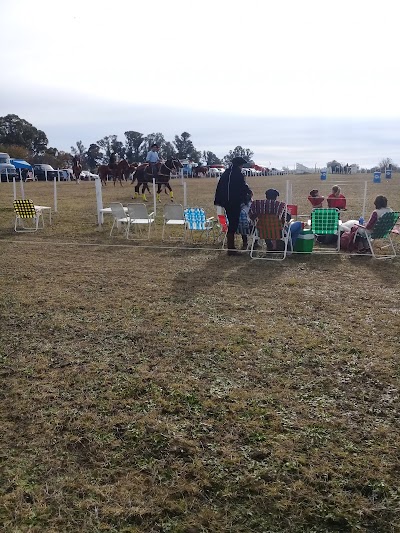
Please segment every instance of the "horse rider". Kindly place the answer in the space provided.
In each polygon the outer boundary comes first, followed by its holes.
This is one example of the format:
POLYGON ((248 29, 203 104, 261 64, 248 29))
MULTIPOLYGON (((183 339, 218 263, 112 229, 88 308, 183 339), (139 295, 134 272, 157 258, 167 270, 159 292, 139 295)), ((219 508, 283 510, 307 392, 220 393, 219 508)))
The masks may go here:
POLYGON ((114 169, 116 166, 117 160, 115 152, 112 152, 109 158, 108 166, 110 169, 114 169))
POLYGON ((147 154, 146 158, 146 162, 149 163, 150 168, 151 172, 150 172, 154 178, 157 176, 158 172, 158 164, 161 161, 159 155, 158 156, 159 147, 157 144, 153 144, 150 150, 147 154))
POLYGON ((79 154, 75 154, 72 159, 73 165, 73 166, 77 166, 76 167, 80 165, 80 156, 79 154))

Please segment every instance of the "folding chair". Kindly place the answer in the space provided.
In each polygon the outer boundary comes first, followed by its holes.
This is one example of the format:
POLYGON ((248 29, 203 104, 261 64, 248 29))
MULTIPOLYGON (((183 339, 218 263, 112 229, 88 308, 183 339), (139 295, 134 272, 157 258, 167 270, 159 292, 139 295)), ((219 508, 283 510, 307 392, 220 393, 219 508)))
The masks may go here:
POLYGON ((252 234, 252 241, 250 253, 250 257, 253 259, 274 260, 279 260, 280 261, 285 259, 287 254, 288 245, 290 238, 290 226, 282 225, 282 218, 275 214, 261 214, 255 222, 255 227, 252 234), (254 254, 254 245, 256 241, 255 236, 256 231, 259 239, 268 240, 281 240, 284 244, 284 250, 276 250, 268 251, 264 257, 257 254, 261 253, 265 253, 261 250, 256 252, 257 255, 254 254))
POLYGON ((228 221, 226 215, 219 214, 218 217, 218 221, 220 228, 220 233, 217 238, 218 242, 222 236, 222 249, 224 249, 227 237, 228 225, 228 221))
POLYGON ((44 221, 42 211, 36 209, 32 200, 28 199, 22 200, 14 200, 13 205, 15 213, 15 221, 14 230, 17 232, 36 232, 40 228, 40 229, 44 228, 44 221), (23 223, 27 221, 30 221, 34 223, 34 227, 25 227, 23 223), (42 226, 40 227, 39 226, 40 217, 42 220, 42 226), (23 228, 18 230, 18 227, 23 228))
MULTIPOLYGON (((129 238, 129 233, 131 225, 137 225, 139 230, 139 234, 141 235, 141 227, 146 224, 148 228, 147 237, 145 239, 149 240, 151 227, 155 220, 154 216, 154 212, 148 213, 147 208, 145 204, 132 204, 127 205, 128 210, 129 222, 127 230, 127 238, 129 238)), ((139 239, 144 239, 141 236, 139 239)), ((138 239, 136 236, 135 239, 138 239)))
POLYGON ((185 223, 184 210, 182 205, 178 204, 165 204, 163 210, 163 218, 164 220, 162 234, 162 240, 164 241, 165 230, 167 226, 178 225, 183 227, 183 236, 182 240, 185 241, 185 223))
MULTIPOLYGON (((387 259, 396 257, 396 251, 391 236, 392 231, 400 218, 400 212, 387 212, 380 218, 378 220, 374 226, 371 233, 365 231, 361 236, 366 239, 373 258, 378 259, 387 259), (386 240, 390 243, 385 247, 391 247, 392 253, 391 255, 376 255, 374 250, 373 243, 377 240, 386 240)), ((355 239, 359 233, 360 227, 355 234, 355 239)))
MULTIPOLYGON (((339 210, 332 208, 317 208, 312 210, 311 215, 311 221, 308 222, 311 224, 311 229, 315 235, 333 235, 337 237, 335 251, 339 253, 340 247, 340 231, 339 226, 341 222, 339 219, 339 210)), ((324 251, 322 253, 333 253, 330 251, 324 251)))
POLYGON ((209 233, 212 232, 214 237, 214 217, 207 218, 204 209, 196 207, 197 208, 186 208, 184 212, 185 220, 185 228, 190 231, 193 240, 193 232, 197 231, 201 231, 201 237, 205 232, 207 241, 208 243, 209 233))
POLYGON ((110 203, 111 213, 113 217, 113 224, 111 228, 110 235, 111 236, 115 225, 119 229, 121 225, 126 224, 126 228, 125 232, 126 236, 129 228, 130 220, 122 204, 117 202, 110 203))

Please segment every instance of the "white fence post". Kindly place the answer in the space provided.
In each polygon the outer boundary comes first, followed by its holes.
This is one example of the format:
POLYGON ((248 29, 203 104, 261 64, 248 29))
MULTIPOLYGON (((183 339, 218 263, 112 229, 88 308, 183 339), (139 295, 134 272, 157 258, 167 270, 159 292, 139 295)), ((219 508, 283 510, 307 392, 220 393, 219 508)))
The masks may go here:
POLYGON ((157 209, 157 205, 156 188, 156 181, 154 177, 153 176, 153 181, 152 179, 153 185, 153 202, 154 218, 156 215, 157 209))
POLYGON ((20 181, 21 198, 24 200, 25 198, 24 186, 22 176, 21 169, 19 169, 20 181))
POLYGON ((187 184, 185 180, 183 183, 184 202, 184 208, 188 207, 187 206, 187 184))
POLYGON ((96 199, 97 205, 97 210, 98 224, 100 227, 103 223, 104 221, 104 216, 102 212, 100 211, 103 209, 102 190, 102 186, 101 181, 99 177, 96 177, 95 180, 96 199))
MULTIPOLYGON (((57 179, 55 175, 53 179, 54 183, 54 187, 53 185, 54 191, 54 212, 57 213, 57 207, 58 209, 57 202, 57 179)), ((47 174, 46 175, 47 177, 47 174)))
POLYGON ((368 183, 369 182, 365 181, 364 194, 363 204, 362 213, 362 217, 365 218, 366 211, 366 207, 367 189, 368 183))

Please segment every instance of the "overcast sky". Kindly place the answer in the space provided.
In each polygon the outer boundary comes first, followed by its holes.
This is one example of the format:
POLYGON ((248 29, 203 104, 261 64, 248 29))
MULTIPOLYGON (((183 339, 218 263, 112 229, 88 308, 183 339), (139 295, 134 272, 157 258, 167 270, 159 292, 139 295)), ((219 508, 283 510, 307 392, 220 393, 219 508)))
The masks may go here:
POLYGON ((109 134, 117 134, 122 141, 125 130, 135 130, 146 134, 159 131, 169 140, 183 131, 191 132, 195 148, 211 150, 221 157, 237 145, 253 149, 257 163, 278 167, 299 164, 323 166, 331 159, 370 167, 386 156, 399 163, 400 113, 398 86, 396 31, 393 24, 397 17, 396 2, 384 0, 373 3, 357 0, 326 2, 319 0, 249 0, 239 3, 226 0, 160 1, 115 0, 107 3, 102 0, 0 0, 2 25, 0 54, 2 75, 0 90, 0 116, 15 113, 46 132, 51 146, 66 150, 79 139, 87 145, 109 134))

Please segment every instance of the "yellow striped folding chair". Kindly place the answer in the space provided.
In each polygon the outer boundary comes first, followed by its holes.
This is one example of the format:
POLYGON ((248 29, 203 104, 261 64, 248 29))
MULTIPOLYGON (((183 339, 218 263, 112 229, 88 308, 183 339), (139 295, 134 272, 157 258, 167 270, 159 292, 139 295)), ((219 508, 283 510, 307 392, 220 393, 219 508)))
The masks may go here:
POLYGON ((43 215, 41 211, 36 209, 33 201, 29 199, 25 199, 23 200, 14 200, 13 205, 15 213, 15 221, 14 230, 17 232, 36 232, 39 228, 39 223, 41 217, 42 220, 42 224, 40 228, 44 228, 44 222, 43 215), (26 223, 29 226, 25 226, 26 223))

